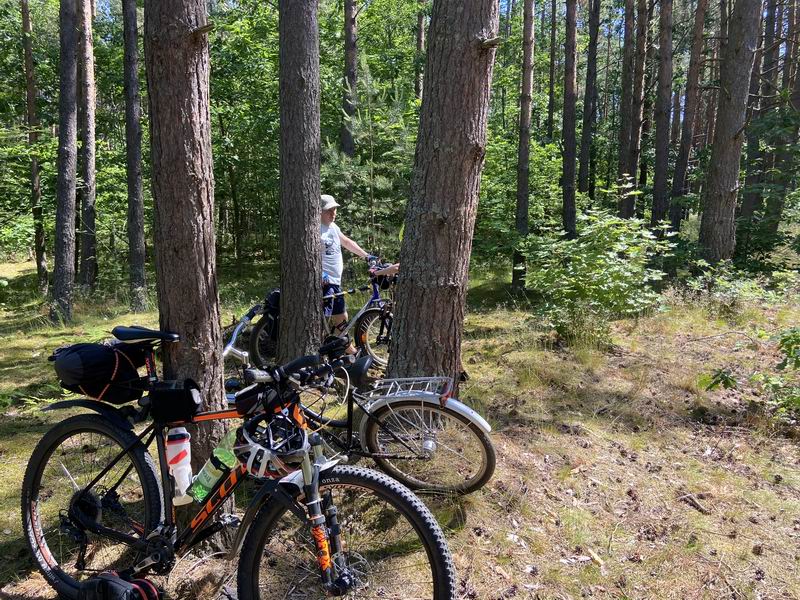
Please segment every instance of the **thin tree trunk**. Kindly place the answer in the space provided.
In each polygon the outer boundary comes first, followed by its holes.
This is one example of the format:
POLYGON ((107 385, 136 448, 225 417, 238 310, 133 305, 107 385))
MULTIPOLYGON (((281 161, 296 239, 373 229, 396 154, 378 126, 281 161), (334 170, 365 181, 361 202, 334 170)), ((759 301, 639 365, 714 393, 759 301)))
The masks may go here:
POLYGON ((673 100, 671 112, 671 122, 670 145, 677 146, 680 138, 681 122, 681 94, 680 87, 673 92, 673 100))
POLYGON ((587 51, 586 83, 584 93, 583 113, 578 176, 578 191, 587 192, 589 188, 589 165, 591 154, 592 139, 594 134, 594 125, 596 121, 597 107, 595 100, 596 96, 597 74, 597 54, 600 18, 600 0, 590 0, 589 29, 589 43, 587 51))
POLYGON ((748 252, 752 224, 755 213, 763 207, 763 201, 762 194, 760 188, 763 176, 763 172, 761 168, 763 157, 760 146, 760 136, 757 127, 752 125, 753 121, 758 117, 760 104, 761 72, 764 36, 762 34, 762 47, 757 49, 749 83, 748 118, 749 125, 745 130, 746 141, 745 182, 741 204, 738 216, 737 255, 746 256, 748 252))
MULTIPOLYGON (((636 175, 630 171, 628 162, 630 152, 632 121, 634 63, 635 49, 634 26, 635 21, 634 17, 635 5, 634 0, 625 0, 624 23, 624 41, 621 80, 620 126, 619 131, 619 155, 617 175, 618 183, 623 186, 627 185, 626 178, 636 175)), ((619 215, 626 216, 632 212, 627 195, 627 188, 622 188, 619 203, 619 215)))
POLYGON ((659 43, 658 86, 655 108, 655 156, 653 202, 651 221, 651 226, 655 227, 668 216, 669 200, 668 176, 670 135, 670 102, 672 94, 672 77, 673 73, 672 54, 672 0, 661 0, 660 4, 659 27, 659 43))
POLYGON ((122 5, 124 48, 125 135, 126 139, 126 167, 128 198, 127 224, 129 243, 129 274, 130 304, 132 312, 144 312, 147 306, 147 298, 145 272, 146 252, 144 229, 144 211, 141 166, 141 110, 139 90, 138 55, 138 36, 136 0, 123 0, 122 5))
MULTIPOLYGON (((523 0, 523 55, 520 100, 519 131, 517 174, 516 207, 515 224, 517 233, 522 241, 529 233, 529 177, 531 116, 533 68, 534 28, 534 0, 523 0)), ((525 261, 519 250, 515 249, 513 256, 512 287, 517 290, 523 289, 525 284, 525 261)))
MULTIPOLYGON (((643 189, 647 186, 649 171, 648 156, 644 149, 648 146, 651 135, 653 108, 653 97, 649 91, 655 87, 654 81, 657 77, 657 72, 655 52, 655 47, 652 41, 649 27, 648 29, 646 58, 645 65, 645 81, 643 90, 644 94, 642 116, 643 114, 640 139, 638 188, 643 189)), ((644 218, 645 202, 638 202, 635 213, 638 218, 644 218)))
MULTIPOLYGON (((144 45, 148 88, 156 261, 156 276, 161 329, 180 333, 180 343, 164 345, 164 371, 168 379, 192 378, 199 383, 207 409, 221 409, 225 404, 222 382, 220 311, 217 282, 214 221, 214 184, 211 137, 209 82, 210 71, 205 0, 145 0, 144 45)), ((199 426, 192 445, 192 466, 199 467, 219 442, 225 428, 221 421, 207 421, 199 426)))
POLYGON ((705 257, 712 264, 732 257, 735 245, 735 213, 741 153, 749 87, 749 80, 757 40, 760 0, 737 0, 731 14, 728 39, 722 44, 720 75, 720 89, 725 90, 720 96, 715 136, 712 148, 701 223, 699 242, 705 257))
POLYGON ((356 113, 357 63, 358 59, 357 40, 357 17, 356 0, 344 0, 344 35, 345 49, 344 53, 345 61, 344 74, 343 111, 345 115, 341 128, 341 149, 344 154, 350 157, 354 157, 355 149, 352 128, 352 121, 356 113))
POLYGON ((75 236, 77 145, 77 13, 75 0, 61 0, 59 15, 60 44, 59 131, 59 140, 57 173, 57 203, 55 237, 54 290, 53 303, 50 310, 50 319, 55 322, 72 320, 72 300, 75 275, 75 236))
POLYGON ((88 291, 94 291, 98 272, 96 230, 95 127, 96 97, 92 23, 92 0, 78 0, 79 32, 79 66, 81 95, 81 104, 79 129, 82 139, 80 163, 82 179, 80 190, 81 204, 81 248, 79 281, 82 288, 88 291))
POLYGON ((551 0, 551 17, 550 40, 549 82, 548 93, 547 136, 548 141, 552 142, 554 138, 554 121, 555 99, 555 74, 556 52, 556 28, 557 22, 556 18, 557 12, 557 5, 556 0, 551 0))
POLYGON ((795 0, 787 0, 788 5, 787 10, 787 32, 783 64, 782 81, 782 89, 791 91, 792 85, 795 55, 796 38, 797 34, 795 7, 795 0))
MULTIPOLYGON (((509 66, 510 57, 510 53, 508 49, 511 32, 511 22, 514 5, 514 0, 506 0, 506 10, 503 28, 505 38, 507 43, 501 48, 501 55, 503 59, 502 63, 504 68, 509 66)), ((502 128, 505 132, 507 126, 506 119, 506 88, 503 84, 500 89, 501 95, 501 122, 502 128)))
POLYGON ((320 214, 320 111, 319 38, 316 0, 280 0, 280 151, 281 173, 280 181, 281 267, 281 333, 279 341, 279 357, 283 361, 314 352, 320 343, 320 325, 322 321, 320 214))
POLYGON ((460 354, 469 263, 482 167, 485 156, 489 95, 498 29, 498 3, 493 0, 477 0, 467 3, 457 0, 434 0, 425 73, 425 93, 422 104, 410 198, 406 211, 405 230, 400 257, 403 268, 403 281, 398 291, 390 350, 389 376, 447 375, 457 377, 462 370, 460 354))
POLYGON ((690 154, 693 144, 694 128, 698 105, 700 99, 699 80, 702 57, 704 20, 709 0, 698 0, 695 11, 685 97, 680 143, 674 171, 671 194, 670 216, 671 228, 675 231, 679 231, 684 211, 681 199, 688 191, 686 186, 688 165, 690 154))
POLYGON ((415 72, 415 97, 421 100, 423 91, 423 75, 425 44, 425 7, 427 0, 418 0, 417 22, 416 41, 415 72))
MULTIPOLYGON (((33 147, 38 142, 38 134, 39 122, 36 109, 37 88, 32 49, 32 28, 28 0, 20 0, 20 4, 22 20, 22 37, 24 56, 24 65, 26 84, 26 121, 29 146, 33 147)), ((34 251, 37 268, 37 274, 38 288, 41 295, 46 297, 48 290, 48 272, 46 254, 46 245, 41 204, 41 188, 39 162, 36 152, 31 150, 31 209, 34 226, 34 251)))
POLYGON ((576 166, 576 110, 577 84, 576 80, 577 16, 577 0, 566 0, 566 39, 565 44, 564 99, 562 136, 563 140, 562 211, 562 222, 567 238, 573 238, 577 237, 575 188, 576 166))

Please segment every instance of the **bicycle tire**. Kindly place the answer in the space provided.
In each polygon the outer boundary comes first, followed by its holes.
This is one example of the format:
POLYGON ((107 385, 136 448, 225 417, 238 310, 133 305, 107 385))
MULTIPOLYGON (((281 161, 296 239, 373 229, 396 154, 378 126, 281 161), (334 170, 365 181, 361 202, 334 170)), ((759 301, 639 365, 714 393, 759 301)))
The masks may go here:
MULTIPOLYGON (((62 447, 58 455, 63 479, 72 489, 68 489, 71 501, 74 496, 74 485, 83 474, 77 472, 73 460, 77 457, 82 467, 86 464, 84 458, 92 448, 91 444, 72 447, 77 453, 63 446, 64 442, 82 434, 89 434, 88 441, 96 438, 98 454, 103 447, 103 440, 110 444, 109 460, 130 445, 136 442, 135 433, 115 426, 98 414, 81 414, 66 419, 49 430, 35 447, 24 476, 21 497, 22 526, 25 538, 36 564, 48 583, 63 598, 77 600, 80 575, 92 576, 97 570, 122 569, 136 562, 139 557, 135 551, 121 544, 115 544, 124 551, 106 565, 103 551, 105 542, 111 541, 89 533, 87 560, 90 570, 79 571, 65 562, 66 555, 75 544, 57 523, 54 529, 43 527, 42 518, 46 516, 48 523, 52 522, 53 509, 57 512, 69 509, 69 502, 60 507, 61 488, 56 488, 58 477, 54 476, 51 483, 42 479, 49 465, 56 468, 50 461, 62 447), (59 540, 57 547, 49 542, 59 540), (54 505, 42 505, 54 500, 54 505), (73 467, 71 473, 65 463, 73 467)), ((156 527, 162 517, 162 496, 153 461, 143 444, 139 441, 109 474, 124 472, 130 464, 137 477, 123 488, 119 503, 137 498, 136 486, 140 486, 141 499, 135 503, 141 505, 142 519, 139 524, 145 534, 156 527)), ((106 520, 114 511, 113 506, 103 506, 98 497, 100 519, 106 520)), ((87 475, 86 485, 93 479, 87 475)), ((114 480, 113 476, 100 482, 114 480)), ((97 474, 104 467, 98 465, 97 474)))
MULTIPOLYGON (((320 478, 320 492, 341 493, 334 502, 338 511, 346 559, 358 576, 365 577, 357 568, 384 566, 379 554, 357 552, 356 541, 379 543, 388 538, 357 540, 354 531, 372 517, 378 516, 378 530, 388 537, 399 523, 402 531, 415 534, 420 545, 410 556, 394 556, 398 562, 392 564, 391 575, 383 574, 390 582, 369 581, 368 585, 375 595, 385 600, 397 600, 417 597, 429 600, 454 600, 456 596, 456 577, 451 555, 442 531, 431 513, 410 490, 381 473, 357 467, 338 466, 323 473, 320 478), (413 582, 397 574, 396 565, 405 560, 425 561, 430 568, 431 581, 413 582), (361 499, 371 509, 359 515, 349 515, 345 497, 361 499), (375 506, 388 506, 388 511, 374 514, 375 506), (390 592, 379 584, 396 586, 396 592, 390 592), (375 556, 372 563, 366 559, 375 556)), ((278 503, 267 502, 258 514, 246 537, 240 557, 238 575, 238 600, 264 600, 276 598, 313 600, 327 598, 316 570, 316 556, 309 543, 307 525, 278 503), (286 561, 297 562, 295 569, 304 578, 300 581, 282 577, 281 568, 286 561), (265 587, 269 584, 262 581, 262 575, 276 578, 276 588, 283 593, 274 593, 265 587), (291 533, 292 525, 298 526, 294 537, 291 533)), ((405 566, 416 577, 427 578, 428 574, 417 563, 405 566)), ((364 587, 349 591, 343 598, 365 598, 364 587)), ((397 545, 396 553, 404 550, 407 555, 414 548, 413 541, 397 545)))
POLYGON ((265 368, 273 362, 276 356, 277 350, 277 337, 273 335, 272 326, 278 322, 270 315, 266 314, 262 314, 259 320, 254 323, 250 336, 248 346, 250 364, 261 369, 265 368))
POLYGON ((373 365, 380 368, 385 368, 388 364, 389 340, 391 328, 393 318, 391 312, 387 313, 383 308, 374 307, 366 310, 359 318, 354 327, 355 331, 355 343, 360 352, 373 358, 373 365), (377 340, 378 334, 382 331, 386 339, 377 340))
POLYGON ((365 438, 362 442, 370 454, 377 455, 384 453, 408 453, 408 449, 388 435, 378 422, 383 423, 384 427, 398 429, 395 434, 405 438, 405 442, 423 453, 421 444, 428 438, 436 445, 431 459, 399 459, 395 460, 373 456, 374 460, 381 469, 411 489, 424 490, 446 493, 468 494, 481 488, 491 479, 496 466, 496 454, 489 436, 477 425, 459 413, 437 404, 422 404, 411 399, 402 400, 398 399, 378 408, 366 425, 365 438), (448 433, 444 427, 433 430, 433 418, 445 418, 454 425, 448 433), (408 429, 421 425, 427 429, 419 434, 411 434, 408 429), (426 417, 432 423, 430 427, 424 425, 426 417), (477 465, 473 472, 472 465, 477 465))

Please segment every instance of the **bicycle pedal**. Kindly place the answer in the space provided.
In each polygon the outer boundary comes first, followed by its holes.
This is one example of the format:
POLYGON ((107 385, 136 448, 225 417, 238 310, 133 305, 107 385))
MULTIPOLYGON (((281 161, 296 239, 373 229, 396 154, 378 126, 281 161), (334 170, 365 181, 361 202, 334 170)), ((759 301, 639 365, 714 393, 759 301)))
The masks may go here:
POLYGON ((218 521, 222 527, 233 528, 237 528, 241 525, 241 520, 238 516, 231 514, 222 514, 218 521))

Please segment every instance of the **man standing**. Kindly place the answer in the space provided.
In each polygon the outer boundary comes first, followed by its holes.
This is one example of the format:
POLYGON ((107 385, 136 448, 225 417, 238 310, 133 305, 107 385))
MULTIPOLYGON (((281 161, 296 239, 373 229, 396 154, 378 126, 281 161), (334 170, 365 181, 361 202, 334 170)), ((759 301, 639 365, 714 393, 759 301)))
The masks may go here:
MULTIPOLYGON (((354 241, 342 233, 334 221, 339 205, 332 195, 322 194, 321 199, 321 224, 320 229, 322 245, 323 296, 328 296, 341 292, 341 280, 343 269, 342 247, 362 258, 367 259, 371 256, 354 241)), ((347 315, 344 296, 339 295, 326 299, 324 305, 325 315, 331 317, 332 326, 337 329, 347 321, 347 315)))

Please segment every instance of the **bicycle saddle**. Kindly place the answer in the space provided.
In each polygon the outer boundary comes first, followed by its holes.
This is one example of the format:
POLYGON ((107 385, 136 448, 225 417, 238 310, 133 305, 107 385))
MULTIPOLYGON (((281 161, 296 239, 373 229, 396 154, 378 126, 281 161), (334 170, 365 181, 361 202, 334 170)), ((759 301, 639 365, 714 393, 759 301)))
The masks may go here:
POLYGON ((112 335, 120 341, 129 342, 161 341, 168 342, 176 342, 180 340, 179 335, 175 333, 157 330, 153 330, 138 326, 117 326, 112 331, 112 335))

